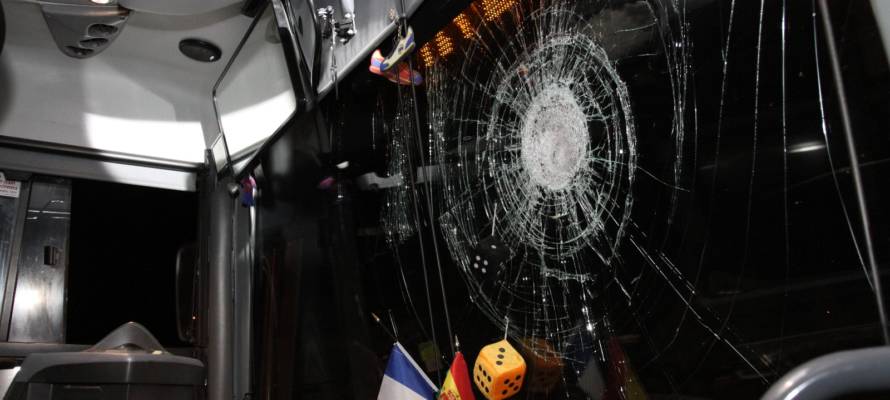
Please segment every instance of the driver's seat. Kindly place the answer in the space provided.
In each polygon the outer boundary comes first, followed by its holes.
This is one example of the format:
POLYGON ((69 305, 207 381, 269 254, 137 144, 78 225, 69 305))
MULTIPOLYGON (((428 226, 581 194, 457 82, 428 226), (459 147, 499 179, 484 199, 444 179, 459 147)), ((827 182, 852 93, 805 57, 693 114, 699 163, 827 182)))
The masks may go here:
POLYGON ((200 398, 204 380, 204 364, 196 359, 174 355, 166 351, 142 325, 131 322, 120 326, 94 346, 81 352, 39 353, 32 354, 25 358, 4 399, 9 400, 143 400, 153 399, 176 400, 190 400, 200 398))

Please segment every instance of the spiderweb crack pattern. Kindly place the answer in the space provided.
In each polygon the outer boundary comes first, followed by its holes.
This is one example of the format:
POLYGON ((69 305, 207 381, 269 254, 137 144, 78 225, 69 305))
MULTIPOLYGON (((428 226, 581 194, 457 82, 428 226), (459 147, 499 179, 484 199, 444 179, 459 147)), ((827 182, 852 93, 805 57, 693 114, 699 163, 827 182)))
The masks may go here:
POLYGON ((687 65, 686 24, 676 2, 640 1, 650 18, 642 25, 603 30, 604 23, 591 24, 591 13, 607 16, 614 11, 609 2, 537 1, 516 4, 500 21, 481 20, 457 64, 436 64, 426 72, 433 160, 443 168, 444 180, 440 195, 445 207, 439 222, 449 251, 465 279, 473 303, 496 325, 517 341, 528 342, 530 338, 544 338, 553 346, 547 349, 569 360, 601 345, 596 342, 611 333, 610 318, 601 301, 603 287, 615 287, 632 309, 640 301, 636 286, 643 272, 628 277, 623 258, 631 256, 659 277, 688 309, 695 321, 760 374, 744 354, 727 338, 731 332, 714 329, 706 308, 692 304, 696 289, 661 251, 647 247, 648 239, 632 220, 635 178, 640 170, 670 190, 671 213, 675 208, 681 184, 686 114, 687 65), (640 166, 631 95, 615 63, 622 51, 620 35, 638 35, 640 30, 652 30, 660 56, 667 65, 673 102, 667 112, 674 119, 669 131, 675 160, 666 179, 659 179, 640 166), (504 247, 508 255, 495 266, 480 269, 478 253, 483 246, 504 247))
MULTIPOLYGON (((495 50, 484 40, 474 40, 466 52, 467 60, 456 83, 444 75, 444 71, 430 71, 430 93, 456 93, 456 95, 430 96, 431 124, 437 146, 438 161, 448 166, 444 195, 447 211, 440 220, 449 250, 466 274, 475 301, 494 322, 514 321, 513 335, 552 338, 558 351, 563 351, 580 327, 591 330, 596 323, 587 306, 576 307, 574 301, 580 298, 582 304, 595 298, 588 284, 596 279, 613 261, 629 221, 636 160, 636 141, 628 91, 605 50, 596 41, 583 19, 559 3, 527 14, 514 35, 495 50), (473 249, 490 236, 510 249, 510 257, 487 278, 477 278, 471 265, 473 249), (456 150, 446 151, 446 135, 461 131, 456 150), (476 110, 460 109, 472 101, 484 104, 476 110), (481 69, 493 66, 483 78, 481 69), (592 255, 600 267, 588 262, 592 255)), ((500 34, 483 26, 477 33, 500 34)))
POLYGON ((398 185, 385 191, 380 221, 387 242, 391 245, 402 244, 414 234, 415 221, 412 217, 413 204, 409 193, 411 184, 405 177, 411 176, 409 154, 413 130, 411 116, 412 98, 401 93, 397 107, 392 116, 386 116, 382 104, 378 104, 375 114, 375 120, 379 120, 382 125, 382 132, 389 133, 387 150, 388 154, 386 176, 398 178, 398 185))

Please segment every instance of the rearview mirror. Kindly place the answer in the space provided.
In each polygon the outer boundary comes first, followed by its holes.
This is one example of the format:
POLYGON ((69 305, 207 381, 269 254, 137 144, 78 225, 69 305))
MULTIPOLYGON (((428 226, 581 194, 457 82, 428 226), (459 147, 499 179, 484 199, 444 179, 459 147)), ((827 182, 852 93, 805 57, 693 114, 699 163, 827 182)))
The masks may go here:
POLYGON ((196 330, 199 313, 199 305, 200 281, 201 277, 198 267, 197 248, 195 244, 189 244, 178 249, 176 261, 176 278, 175 282, 177 329, 180 340, 190 343, 196 343, 196 330))

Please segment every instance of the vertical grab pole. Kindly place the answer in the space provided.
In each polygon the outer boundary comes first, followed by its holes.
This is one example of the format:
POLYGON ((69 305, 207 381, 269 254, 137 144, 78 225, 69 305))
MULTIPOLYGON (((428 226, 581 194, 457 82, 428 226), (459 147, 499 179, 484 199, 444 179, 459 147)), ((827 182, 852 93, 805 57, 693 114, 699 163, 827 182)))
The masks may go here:
MULTIPOLYGON (((233 310, 231 264, 232 240, 232 226, 233 202, 227 188, 227 183, 233 181, 230 176, 213 184, 213 190, 209 192, 209 224, 210 238, 208 242, 208 282, 208 346, 207 353, 208 399, 232 399, 233 387, 233 310)), ((216 177, 215 167, 208 176, 216 177)))
POLYGON ((851 125, 843 78, 836 46, 829 8, 825 0, 818 0, 822 22, 826 37, 826 45, 828 49, 834 82, 838 97, 838 102, 840 110, 854 184, 855 190, 862 226, 864 240, 873 283, 884 343, 886 345, 890 344, 890 333, 888 327, 879 272, 874 252, 864 190, 861 177, 857 153, 851 125))

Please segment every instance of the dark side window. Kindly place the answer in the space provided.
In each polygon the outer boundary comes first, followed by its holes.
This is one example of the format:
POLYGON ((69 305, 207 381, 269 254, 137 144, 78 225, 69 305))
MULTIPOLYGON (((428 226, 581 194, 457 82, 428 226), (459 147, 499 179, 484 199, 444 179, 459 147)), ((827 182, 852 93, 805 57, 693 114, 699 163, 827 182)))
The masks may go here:
POLYGON ((176 255, 179 248, 196 240, 198 199, 196 193, 173 191, 75 179, 72 190, 72 212, 70 236, 66 324, 68 343, 93 344, 118 326, 129 321, 139 322, 150 330, 164 346, 181 346, 176 329, 175 296, 175 275, 176 255))

